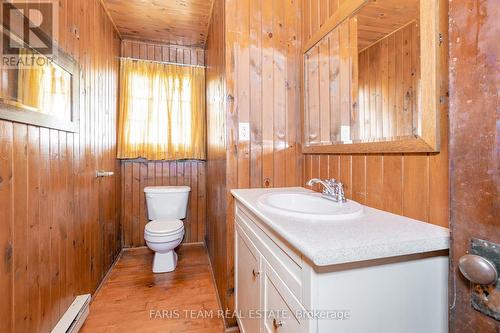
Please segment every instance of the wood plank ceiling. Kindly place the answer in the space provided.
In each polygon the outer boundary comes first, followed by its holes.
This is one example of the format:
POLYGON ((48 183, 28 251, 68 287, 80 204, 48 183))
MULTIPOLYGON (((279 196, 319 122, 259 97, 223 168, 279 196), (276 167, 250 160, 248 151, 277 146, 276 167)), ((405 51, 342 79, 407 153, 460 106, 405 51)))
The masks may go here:
POLYGON ((135 39, 152 41, 170 44, 197 47, 204 47, 206 39, 213 0, 102 0, 121 35, 125 39, 135 39))
POLYGON ((360 10, 356 15, 358 22, 358 50, 363 50, 388 35, 392 33, 413 21, 419 21, 420 0, 386 0, 384 1, 371 3, 360 10))

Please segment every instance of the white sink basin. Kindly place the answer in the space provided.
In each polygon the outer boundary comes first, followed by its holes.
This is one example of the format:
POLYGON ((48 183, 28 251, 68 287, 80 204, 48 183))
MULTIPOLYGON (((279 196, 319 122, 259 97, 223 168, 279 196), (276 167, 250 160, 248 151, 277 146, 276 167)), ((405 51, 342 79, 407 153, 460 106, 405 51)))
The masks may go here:
POLYGON ((339 220, 351 219, 359 217, 363 214, 363 206, 356 202, 348 200, 346 203, 338 203, 322 198, 321 194, 311 193, 300 193, 279 192, 262 195, 258 200, 258 207, 269 212, 289 217, 298 218, 308 220, 332 221, 339 220))

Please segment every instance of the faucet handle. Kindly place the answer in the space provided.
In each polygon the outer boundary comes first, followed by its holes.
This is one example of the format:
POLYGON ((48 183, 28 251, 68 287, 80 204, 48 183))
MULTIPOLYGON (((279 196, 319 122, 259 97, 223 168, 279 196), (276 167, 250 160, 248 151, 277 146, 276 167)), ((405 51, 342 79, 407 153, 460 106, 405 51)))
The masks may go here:
POLYGON ((324 182, 330 187, 325 187, 324 192, 324 193, 332 195, 334 195, 336 190, 336 184, 337 184, 335 179, 325 179, 324 182))
POLYGON ((333 178, 331 179, 327 179, 324 181, 330 185, 330 186, 334 187, 337 183, 337 181, 333 178))
POLYGON ((342 182, 338 182, 337 185, 337 192, 338 190, 337 196, 338 202, 343 202, 343 203, 347 202, 345 195, 344 184, 342 182))

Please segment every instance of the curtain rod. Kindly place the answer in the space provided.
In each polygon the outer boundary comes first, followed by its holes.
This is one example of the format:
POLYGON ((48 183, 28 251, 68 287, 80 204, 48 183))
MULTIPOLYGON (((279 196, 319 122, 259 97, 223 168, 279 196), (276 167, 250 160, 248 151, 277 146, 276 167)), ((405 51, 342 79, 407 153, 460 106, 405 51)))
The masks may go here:
POLYGON ((173 65, 187 67, 197 67, 206 68, 206 66, 204 65, 199 65, 185 64, 173 62, 163 61, 159 61, 144 59, 137 58, 131 57, 119 57, 119 59, 129 60, 140 61, 155 63, 173 65))

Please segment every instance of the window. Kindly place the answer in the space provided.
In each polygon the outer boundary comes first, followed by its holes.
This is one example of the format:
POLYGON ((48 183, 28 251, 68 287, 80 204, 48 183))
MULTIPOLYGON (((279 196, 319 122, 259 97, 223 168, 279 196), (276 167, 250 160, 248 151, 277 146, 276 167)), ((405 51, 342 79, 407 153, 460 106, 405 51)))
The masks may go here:
POLYGON ((181 66, 128 59, 124 59, 121 64, 120 115, 119 119, 118 158, 122 159, 143 158, 155 160, 205 159, 205 86, 204 69, 199 67, 181 66))

